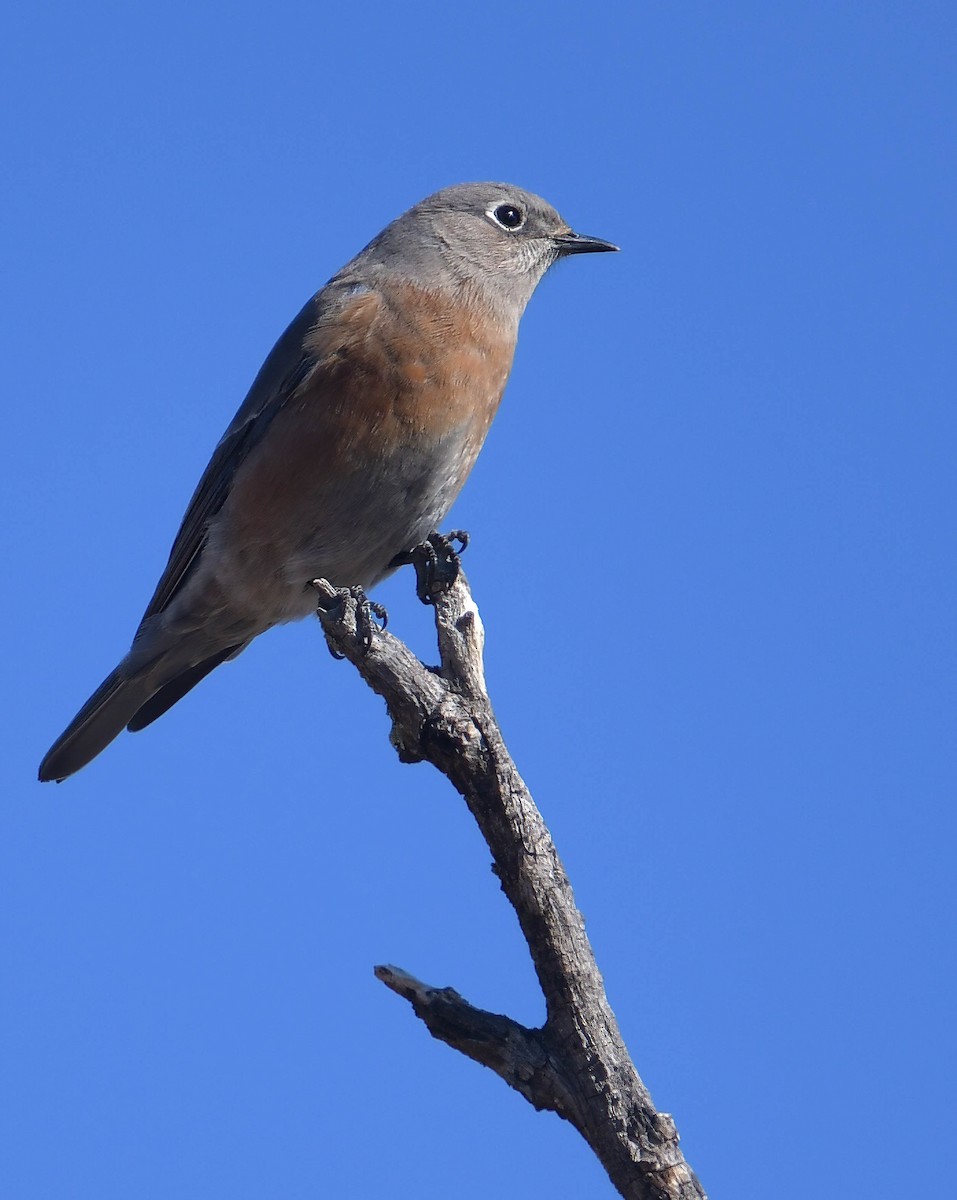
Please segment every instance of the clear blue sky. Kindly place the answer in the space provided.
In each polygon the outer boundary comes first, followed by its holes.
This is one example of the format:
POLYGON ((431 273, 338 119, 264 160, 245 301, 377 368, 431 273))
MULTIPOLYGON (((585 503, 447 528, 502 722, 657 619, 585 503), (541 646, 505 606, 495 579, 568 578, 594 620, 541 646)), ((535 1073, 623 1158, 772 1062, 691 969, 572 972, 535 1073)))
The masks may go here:
MULTIPOLYGON (((127 646, 199 473, 273 340, 310 294, 388 220, 434 188, 466 179, 508 179, 547 196, 577 228, 618 241, 622 254, 565 263, 532 299, 504 407, 452 519, 473 532, 467 566, 488 630, 488 678, 506 735, 563 852, 626 1038, 659 1107, 675 1114, 687 1155, 713 1196, 801 1198, 824 1191, 890 1199, 954 1175, 955 494, 957 9, 945 3, 661 4, 104 4, 9 5, 0 36, 4 367, 4 738, 0 848, 1 1194, 14 1200, 304 1200, 315 1196, 602 1197, 612 1191, 577 1134, 438 1042, 371 973, 387 961, 531 1024, 543 1015, 526 950, 460 798, 430 769, 397 764, 382 707, 308 622, 268 634, 144 734, 126 737, 62 788, 34 783, 40 755, 127 646)), ((395 631, 431 655, 430 623, 405 572, 380 590, 395 631)))

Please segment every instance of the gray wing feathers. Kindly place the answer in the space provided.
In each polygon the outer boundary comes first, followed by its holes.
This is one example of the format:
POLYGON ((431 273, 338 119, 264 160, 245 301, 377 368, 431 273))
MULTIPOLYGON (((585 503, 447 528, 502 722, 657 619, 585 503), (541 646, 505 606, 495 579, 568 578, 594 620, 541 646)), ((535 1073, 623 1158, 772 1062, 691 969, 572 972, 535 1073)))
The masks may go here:
POLYGON ((317 321, 320 293, 310 299, 279 340, 263 364, 245 400, 219 443, 194 493, 173 544, 168 562, 142 620, 163 611, 182 585, 203 546, 208 525, 227 499, 237 468, 263 435, 271 420, 295 392, 314 365, 305 352, 305 336, 317 321))

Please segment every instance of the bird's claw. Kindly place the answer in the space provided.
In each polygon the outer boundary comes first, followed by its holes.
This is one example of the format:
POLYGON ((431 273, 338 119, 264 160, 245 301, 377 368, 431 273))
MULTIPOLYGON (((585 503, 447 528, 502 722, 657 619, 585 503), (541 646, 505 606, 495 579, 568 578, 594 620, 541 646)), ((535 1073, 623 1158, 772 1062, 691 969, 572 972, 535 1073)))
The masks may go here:
POLYGON ((416 574, 416 590, 418 597, 423 604, 434 604, 439 593, 448 590, 456 581, 461 566, 460 557, 469 544, 469 534, 463 530, 453 530, 447 534, 433 533, 424 541, 416 546, 402 558, 413 566, 416 574), (457 550, 454 545, 455 541, 460 544, 457 550))
MULTIPOLYGON (((315 580, 312 585, 320 591, 320 598, 317 605, 318 610, 323 613, 331 613, 335 609, 344 612, 346 600, 351 598, 355 603, 355 616, 356 634, 364 655, 371 650, 375 630, 385 630, 388 623, 388 613, 383 605, 368 598, 362 588, 358 586, 332 588, 333 596, 329 598, 327 586, 318 586, 325 581, 315 580)), ((327 640, 330 652, 335 659, 340 660, 346 657, 327 640)))

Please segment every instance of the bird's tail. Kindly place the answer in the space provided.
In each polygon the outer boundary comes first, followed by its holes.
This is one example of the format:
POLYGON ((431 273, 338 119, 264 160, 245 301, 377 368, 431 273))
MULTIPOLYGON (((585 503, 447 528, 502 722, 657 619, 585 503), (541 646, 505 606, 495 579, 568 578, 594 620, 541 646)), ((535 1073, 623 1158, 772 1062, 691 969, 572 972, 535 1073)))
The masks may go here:
POLYGON ((39 781, 61 781, 85 766, 126 728, 134 732, 144 728, 170 708, 219 664, 239 653, 246 643, 242 641, 213 651, 207 640, 197 646, 188 638, 143 665, 143 654, 132 652, 101 684, 45 756, 39 770, 39 781))
POLYGON ((100 685, 45 756, 39 770, 39 781, 61 781, 87 764, 116 738, 157 689, 149 671, 129 678, 122 662, 100 685))

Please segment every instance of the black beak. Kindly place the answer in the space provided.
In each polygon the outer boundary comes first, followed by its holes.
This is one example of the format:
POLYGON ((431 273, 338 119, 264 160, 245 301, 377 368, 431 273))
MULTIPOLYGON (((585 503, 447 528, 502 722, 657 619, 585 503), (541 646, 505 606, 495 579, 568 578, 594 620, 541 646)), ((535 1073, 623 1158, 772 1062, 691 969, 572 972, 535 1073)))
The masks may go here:
POLYGON ((584 235, 569 231, 568 233, 552 238, 562 256, 571 254, 597 252, 605 252, 618 251, 619 247, 603 239, 584 235))

